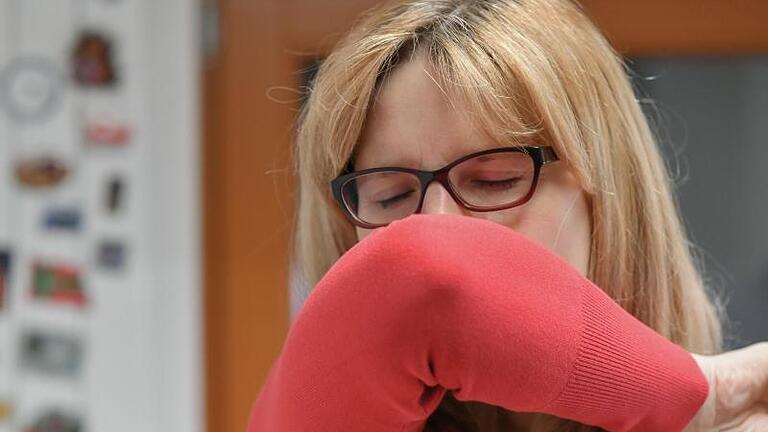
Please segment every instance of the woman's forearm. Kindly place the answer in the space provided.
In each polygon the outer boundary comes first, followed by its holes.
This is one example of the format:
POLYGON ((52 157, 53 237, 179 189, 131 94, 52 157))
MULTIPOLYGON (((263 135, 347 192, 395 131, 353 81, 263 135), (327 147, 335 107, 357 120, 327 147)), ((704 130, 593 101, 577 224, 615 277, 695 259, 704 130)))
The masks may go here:
POLYGON ((651 330, 617 305, 605 293, 555 255, 512 230, 489 221, 450 215, 414 215, 373 233, 350 250, 328 271, 304 304, 252 410, 249 431, 419 431, 448 389, 460 400, 476 400, 521 412, 543 412, 616 431, 681 431, 706 399, 708 384, 690 354, 651 330))

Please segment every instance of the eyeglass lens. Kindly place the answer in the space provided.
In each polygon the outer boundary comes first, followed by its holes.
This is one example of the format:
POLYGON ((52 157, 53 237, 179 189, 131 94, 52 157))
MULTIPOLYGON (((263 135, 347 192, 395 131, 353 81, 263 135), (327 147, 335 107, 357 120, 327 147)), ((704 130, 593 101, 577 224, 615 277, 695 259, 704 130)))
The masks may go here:
MULTIPOLYGON (((519 152, 500 152, 476 156, 461 162, 450 169, 448 179, 454 191, 465 204, 478 211, 508 205, 525 197, 531 189, 534 176, 534 161, 529 155, 519 152)), ((413 173, 398 171, 380 171, 359 176, 346 182, 342 188, 342 194, 346 207, 359 219, 370 224, 386 224, 405 217, 417 211, 421 197, 421 184, 418 176, 413 173)))

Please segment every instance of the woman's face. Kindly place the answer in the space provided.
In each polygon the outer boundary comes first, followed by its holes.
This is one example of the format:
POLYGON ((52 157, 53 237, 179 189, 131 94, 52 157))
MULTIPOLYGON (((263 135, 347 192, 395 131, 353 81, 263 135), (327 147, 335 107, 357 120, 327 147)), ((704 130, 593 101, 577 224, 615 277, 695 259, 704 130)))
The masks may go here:
MULTIPOLYGON (((397 166, 435 170, 464 155, 494 146, 491 139, 472 127, 460 107, 453 108, 428 72, 427 64, 417 55, 413 60, 400 64, 382 84, 379 94, 370 111, 355 162, 355 170, 384 166, 397 166)), ((591 220, 586 196, 574 176, 562 161, 543 165, 536 191, 530 201, 518 207, 494 212, 471 212, 460 206, 438 182, 430 183, 424 198, 422 213, 452 213, 487 219, 508 227, 543 245, 564 259, 583 274, 587 272, 590 246, 591 220)), ((363 239, 372 230, 357 228, 357 240, 363 239)))

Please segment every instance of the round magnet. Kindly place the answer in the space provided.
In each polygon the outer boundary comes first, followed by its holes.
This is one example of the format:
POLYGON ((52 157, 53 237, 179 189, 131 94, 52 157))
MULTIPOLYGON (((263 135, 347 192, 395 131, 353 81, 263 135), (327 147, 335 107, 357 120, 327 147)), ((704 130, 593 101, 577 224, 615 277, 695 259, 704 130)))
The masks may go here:
POLYGON ((0 103, 11 119, 22 122, 31 122, 44 120, 54 112, 58 105, 61 83, 60 76, 56 67, 52 62, 44 58, 20 58, 11 62, 0 75, 0 103))

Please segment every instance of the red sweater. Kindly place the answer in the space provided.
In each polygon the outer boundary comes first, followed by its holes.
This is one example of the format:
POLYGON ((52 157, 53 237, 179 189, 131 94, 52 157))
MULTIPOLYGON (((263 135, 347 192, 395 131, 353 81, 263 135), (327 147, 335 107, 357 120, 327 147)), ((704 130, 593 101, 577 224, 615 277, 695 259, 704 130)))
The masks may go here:
POLYGON ((558 256, 507 227, 485 220, 464 216, 416 214, 376 230, 345 253, 318 283, 292 324, 281 353, 270 371, 251 413, 248 432, 420 432, 448 389, 461 401, 479 401, 521 412, 542 412, 615 431, 664 432, 681 431, 702 405, 708 393, 708 383, 690 354, 644 325, 558 256))

